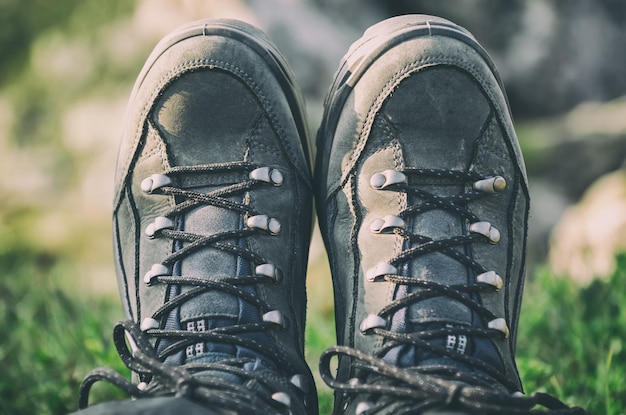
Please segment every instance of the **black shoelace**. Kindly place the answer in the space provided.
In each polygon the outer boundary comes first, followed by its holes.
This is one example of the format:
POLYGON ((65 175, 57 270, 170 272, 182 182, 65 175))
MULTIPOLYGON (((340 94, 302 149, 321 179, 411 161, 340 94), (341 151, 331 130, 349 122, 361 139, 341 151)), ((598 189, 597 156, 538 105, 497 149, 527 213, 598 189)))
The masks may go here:
POLYGON ((144 281, 148 285, 161 284, 193 287, 171 298, 140 325, 130 320, 117 323, 114 330, 113 340, 121 359, 128 368, 139 375, 141 381, 137 386, 110 368, 99 368, 88 374, 81 386, 79 394, 79 408, 88 406, 89 391, 95 382, 104 381, 114 384, 133 397, 138 398, 153 396, 184 396, 196 401, 223 409, 231 409, 243 413, 264 410, 268 413, 286 413, 290 408, 291 388, 298 394, 296 375, 289 381, 263 371, 249 370, 243 367, 254 364, 255 358, 231 358, 212 363, 189 363, 178 366, 163 363, 167 357, 188 350, 201 343, 237 345, 264 356, 283 374, 294 373, 293 366, 274 348, 243 334, 281 329, 285 323, 281 314, 271 308, 246 288, 260 283, 279 283, 281 278, 280 270, 238 241, 259 233, 278 233, 280 223, 257 212, 248 204, 230 199, 232 195, 241 195, 257 186, 282 185, 282 174, 278 171, 244 162, 231 163, 176 167, 144 180, 141 188, 149 194, 175 195, 177 203, 161 217, 157 218, 147 231, 151 238, 168 238, 174 240, 178 248, 147 274, 144 281), (216 291, 236 297, 257 308, 261 317, 257 322, 198 330, 173 330, 164 326, 169 313, 196 296, 209 291, 216 291), (197 278, 170 275, 174 264, 194 252, 208 247, 229 253, 252 264, 250 275, 197 278), (231 210, 241 214, 247 226, 206 236, 175 229, 175 218, 201 205, 209 205, 231 210), (235 175, 239 178, 236 183, 203 193, 177 187, 171 178, 177 175, 210 174, 235 175), (202 376, 202 372, 223 373, 228 376, 202 376), (150 343, 150 338, 157 344, 162 340, 165 347, 156 347, 150 343), (233 374, 240 382, 232 382, 233 374))
POLYGON ((583 415, 588 413, 580 408, 570 408, 559 400, 545 393, 534 393, 528 396, 501 393, 486 385, 472 385, 460 372, 444 374, 440 372, 433 373, 415 368, 400 368, 381 359, 345 346, 336 346, 325 350, 320 359, 320 374, 325 383, 336 391, 349 396, 364 395, 385 397, 377 402, 367 402, 362 410, 357 407, 357 415, 368 415, 380 413, 399 415, 406 414, 418 414, 429 410, 447 408, 483 415, 492 414, 518 414, 583 415), (363 382, 357 379, 342 382, 331 375, 331 359, 341 356, 352 359, 352 364, 358 364, 365 372, 383 381, 371 382, 363 382), (540 405, 547 410, 533 409, 540 405))
POLYGON ((477 173, 445 170, 406 168, 401 171, 389 170, 373 175, 370 183, 375 189, 402 192, 414 197, 421 202, 409 206, 396 216, 387 217, 371 227, 376 232, 392 232, 403 237, 406 248, 387 263, 380 264, 365 275, 369 281, 385 280, 403 286, 420 288, 391 302, 376 314, 369 315, 360 325, 363 334, 381 336, 384 340, 373 356, 349 347, 339 346, 328 349, 320 358, 320 372, 323 379, 329 386, 348 397, 359 395, 370 395, 355 411, 360 415, 383 413, 420 413, 429 409, 444 407, 465 410, 472 413, 525 414, 540 413, 563 414, 585 414, 584 410, 577 408, 571 409, 555 398, 539 392, 528 396, 506 393, 491 386, 494 379, 511 391, 516 387, 495 367, 473 356, 461 353, 457 349, 434 344, 434 339, 467 337, 476 338, 506 338, 509 334, 506 322, 478 302, 480 292, 494 292, 501 288, 503 281, 493 270, 487 270, 464 251, 456 248, 476 243, 498 243, 499 232, 467 209, 466 204, 479 198, 503 191, 506 186, 506 180, 499 176, 485 178, 477 173), (437 297, 445 297, 461 303, 487 323, 485 328, 459 325, 427 328, 420 331, 407 333, 389 329, 394 314, 422 301, 437 297), (428 280, 400 275, 402 265, 430 252, 442 253, 469 268, 476 277, 473 283, 447 285, 428 280), (471 224, 469 234, 437 240, 407 231, 404 225, 411 217, 434 209, 443 210, 459 216, 471 224), (399 367, 385 360, 384 356, 391 350, 401 346, 410 346, 437 356, 447 357, 456 361, 462 366, 478 369, 487 376, 479 375, 458 369, 399 367), (330 364, 333 357, 349 359, 352 365, 360 369, 358 378, 339 380, 331 375, 330 364), (466 186, 462 194, 442 197, 408 184, 410 179, 427 185, 466 186), (548 412, 531 409, 538 405, 543 406, 548 412))

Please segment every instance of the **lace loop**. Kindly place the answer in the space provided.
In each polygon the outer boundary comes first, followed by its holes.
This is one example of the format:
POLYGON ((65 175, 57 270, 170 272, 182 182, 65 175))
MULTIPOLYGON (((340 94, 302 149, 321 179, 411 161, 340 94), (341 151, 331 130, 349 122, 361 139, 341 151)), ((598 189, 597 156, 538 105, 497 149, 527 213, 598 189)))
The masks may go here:
POLYGON ((189 287, 170 298, 147 318, 143 327, 130 320, 117 323, 113 332, 114 344, 123 363, 133 372, 138 374, 141 381, 137 386, 110 369, 95 369, 84 379, 79 395, 79 404, 82 409, 88 405, 89 392, 94 382, 105 381, 114 384, 133 397, 162 396, 182 396, 239 413, 262 411, 269 413, 284 413, 291 410, 290 393, 303 397, 302 383, 290 383, 288 379, 294 375, 295 369, 287 357, 250 334, 285 329, 287 321, 278 310, 273 309, 254 293, 252 287, 257 284, 280 283, 283 273, 274 265, 240 241, 261 233, 278 234, 278 222, 254 209, 243 194, 260 186, 279 187, 285 178, 280 171, 243 162, 237 162, 175 167, 149 177, 141 183, 142 190, 154 197, 162 195, 174 197, 176 204, 156 219, 147 232, 149 238, 167 238, 174 241, 175 250, 145 274, 144 281, 148 286, 161 285, 189 287), (241 322, 225 326, 211 327, 202 322, 202 330, 195 330, 194 326, 187 330, 169 328, 165 322, 172 311, 198 296, 211 291, 231 296, 258 310, 259 322, 241 322), (247 275, 213 275, 201 278, 175 274, 176 264, 194 252, 206 248, 218 250, 250 263, 251 272, 247 275), (202 204, 228 210, 241 215, 243 223, 247 220, 254 225, 205 235, 196 234, 178 229, 178 217, 202 204), (181 365, 165 364, 167 358, 180 352, 189 356, 189 346, 197 352, 199 342, 234 345, 248 350, 259 357, 221 359, 217 362, 186 363, 181 365), (204 175, 219 174, 218 182, 229 182, 205 193, 178 187, 177 181, 199 182, 192 177, 197 174, 204 175), (250 366, 265 368, 267 361, 280 376, 268 375, 265 369, 249 370, 250 366), (205 372, 226 374, 227 376, 202 376, 205 372), (242 195, 240 202, 232 196, 242 195), (256 360, 268 358, 264 364, 256 360), (240 381, 232 382, 233 375, 240 381))
POLYGON ((333 389, 344 394, 347 406, 352 405, 364 414, 386 413, 405 414, 421 413, 426 410, 447 408, 481 414, 491 413, 524 414, 538 413, 565 414, 585 414, 581 408, 570 409, 555 398, 547 398, 542 395, 514 396, 504 390, 517 390, 517 385, 496 367, 464 351, 468 337, 501 340, 508 338, 508 328, 505 320, 480 302, 480 293, 496 293, 505 283, 494 270, 488 270, 472 257, 470 246, 477 243, 494 245, 500 241, 500 233, 496 228, 469 210, 468 204, 483 197, 496 197, 506 190, 506 179, 500 175, 484 176, 476 172, 414 168, 409 167, 398 170, 387 170, 370 176, 370 186, 378 191, 406 193, 409 204, 395 216, 389 215, 371 222, 369 226, 372 233, 393 233, 405 241, 400 252, 386 262, 381 262, 366 272, 365 278, 371 283, 382 281, 406 287, 400 295, 376 313, 368 315, 361 323, 361 334, 367 336, 378 336, 382 339, 372 355, 350 347, 339 346, 328 349, 320 358, 320 373, 323 380, 333 389), (425 324, 418 330, 411 332, 398 331, 391 322, 398 313, 424 301, 439 297, 444 297, 461 304, 482 320, 482 326, 425 324), (467 283, 450 285, 414 276, 405 275, 407 263, 434 252, 442 254, 464 266, 472 276, 467 283), (462 234, 436 239, 410 231, 413 217, 433 210, 440 210, 460 218, 465 225, 462 234), (406 346, 458 362, 458 366, 417 366, 402 367, 387 360, 388 353, 402 346, 406 346), (357 377, 346 381, 333 377, 330 372, 330 361, 335 357, 343 361, 349 360, 357 377), (457 194, 442 196, 434 193, 429 189, 451 186, 460 190, 457 194), (536 406, 543 406, 548 412, 532 410, 536 406), (437 339, 447 339, 449 343, 441 345, 437 339), (455 347, 458 339, 463 339, 463 346, 455 347), (493 388, 494 381, 500 384, 502 388, 493 388), (474 369, 466 372, 466 366, 474 369))
MULTIPOLYGON (((461 334, 482 337, 505 338, 508 332, 498 316, 479 302, 476 295, 484 291, 495 292, 503 285, 502 279, 495 272, 491 273, 471 256, 467 250, 457 249, 477 243, 496 244, 501 237, 496 228, 468 210, 467 204, 474 200, 499 194, 506 189, 506 180, 500 176, 485 177, 475 172, 415 168, 407 167, 396 173, 388 170, 372 177, 372 186, 382 191, 391 191, 405 193, 419 202, 410 205, 400 212, 395 222, 402 221, 403 226, 394 226, 392 231, 406 241, 405 248, 386 263, 381 263, 367 272, 366 279, 373 282, 382 280, 408 287, 418 287, 417 291, 407 293, 391 302, 378 312, 377 316, 384 321, 391 319, 396 312, 428 299, 445 297, 462 304, 483 319, 486 328, 458 326, 423 330, 416 334, 397 333, 378 327, 368 331, 382 336, 385 340, 374 354, 379 357, 395 346, 403 344, 418 346, 432 352, 443 355, 481 369, 508 387, 514 388, 513 384, 495 368, 461 352, 453 351, 431 344, 426 340, 440 336, 461 334), (401 275, 405 264, 422 256, 434 252, 441 253, 471 270, 475 280, 466 284, 449 285, 419 278, 401 275), (410 231, 410 225, 404 226, 405 222, 410 223, 412 217, 434 209, 446 211, 466 220, 466 233, 436 240, 410 231), (441 197, 428 190, 430 186, 454 186, 464 190, 459 194, 441 197), (401 176, 402 180, 389 180, 401 176)), ((379 228, 384 228, 385 222, 379 228)), ((392 222, 392 217, 387 221, 392 222)))
POLYGON ((495 391, 488 383, 484 385, 473 385, 465 383, 461 373, 456 377, 451 375, 431 374, 418 368, 400 368, 385 361, 352 348, 343 346, 336 346, 325 351, 320 358, 320 375, 327 384, 337 391, 347 393, 355 398, 367 395, 368 402, 375 402, 366 413, 373 413, 394 404, 394 414, 420 413, 428 408, 451 408, 472 413, 489 414, 512 414, 527 415, 539 413, 557 415, 582 415, 587 413, 581 408, 570 408, 556 398, 540 393, 524 396, 517 396, 495 391), (359 382, 339 380, 330 373, 331 361, 334 357, 351 359, 353 366, 358 366, 362 372, 372 374, 378 381, 359 382), (546 410, 539 410, 538 405, 546 410))
POLYGON ((262 374, 243 369, 244 364, 251 362, 251 359, 236 358, 215 363, 192 364, 181 366, 167 365, 157 359, 145 333, 141 331, 135 322, 128 320, 117 323, 113 336, 115 345, 125 365, 132 371, 149 376, 149 382, 145 389, 141 389, 115 371, 105 368, 96 369, 87 375, 80 388, 79 395, 79 409, 87 408, 90 389, 97 381, 104 381, 113 384, 135 398, 155 396, 183 396, 207 404, 215 404, 221 408, 242 411, 264 410, 268 413, 282 413, 283 408, 271 399, 264 399, 262 394, 258 394, 244 386, 216 376, 205 377, 193 375, 203 371, 218 371, 232 374, 242 378, 252 380, 277 393, 283 392, 281 386, 262 374), (138 346, 133 352, 126 344, 126 335, 138 346))
MULTIPOLYGON (((200 205, 208 205, 233 211, 246 217, 247 226, 240 229, 226 230, 207 235, 200 235, 176 229, 172 226, 156 231, 154 237, 168 238, 185 244, 179 244, 177 249, 162 261, 162 266, 168 268, 196 251, 210 247, 243 259, 252 263, 252 269, 261 264, 267 264, 267 260, 250 249, 244 244, 233 242, 243 240, 261 232, 278 233, 279 224, 277 220, 258 212, 248 204, 244 196, 241 201, 233 200, 231 196, 249 191, 258 186, 278 186, 284 179, 280 171, 266 167, 261 167, 245 161, 189 166, 178 166, 165 171, 161 174, 172 179, 168 181, 161 180, 165 185, 155 189, 158 194, 176 196, 177 203, 162 215, 167 218, 173 218, 200 205), (238 182, 230 183, 204 193, 177 187, 175 178, 182 174, 187 177, 197 174, 224 174, 229 173, 232 181, 237 177, 238 182)), ((257 308, 260 315, 271 311, 269 306, 243 286, 266 283, 271 280, 254 275, 221 278, 211 277, 201 278, 167 275, 157 275, 150 279, 151 284, 182 285, 193 287, 173 297, 154 312, 152 318, 159 320, 165 318, 171 311, 195 297, 209 291, 216 291, 231 295, 257 308)), ((150 336, 157 338, 171 337, 173 341, 158 357, 162 359, 188 345, 190 339, 209 341, 228 342, 250 348, 272 358, 285 368, 290 368, 289 364, 277 353, 261 346, 251 339, 239 338, 237 334, 270 329, 276 326, 270 322, 261 321, 253 324, 242 324, 190 334, 182 330, 166 330, 156 329, 149 332, 150 336)))

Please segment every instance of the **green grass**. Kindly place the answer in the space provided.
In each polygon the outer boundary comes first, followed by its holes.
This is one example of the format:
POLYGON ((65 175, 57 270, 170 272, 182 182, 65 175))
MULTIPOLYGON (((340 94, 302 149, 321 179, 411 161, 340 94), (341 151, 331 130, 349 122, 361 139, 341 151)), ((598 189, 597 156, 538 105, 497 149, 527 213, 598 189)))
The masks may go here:
MULTIPOLYGON (((102 364, 112 365, 115 369, 124 370, 111 341, 111 323, 122 317, 116 300, 92 299, 72 295, 57 284, 73 271, 71 265, 45 254, 17 248, 0 253, 0 266, 3 271, 0 284, 0 365, 2 372, 0 379, 0 414, 66 414, 76 409, 77 391, 83 376, 91 369, 102 364)), ((118 399, 122 396, 111 388, 99 387, 95 394, 97 400, 118 399)))
MULTIPOLYGON (((94 277, 82 274, 78 270, 91 269, 77 264, 100 262, 111 253, 102 251, 101 246, 109 247, 108 223, 95 223, 87 214, 75 216, 74 198, 65 199, 58 195, 80 193, 85 167, 101 157, 97 146, 92 154, 72 154, 63 139, 61 121, 67 108, 85 98, 105 96, 133 80, 148 50, 121 64, 105 53, 108 37, 105 26, 130 14, 135 5, 133 1, 63 0, 54 2, 27 0, 0 5, 0 44, 5 54, 0 74, 0 106, 10 103, 10 115, 0 112, 0 143, 7 161, 14 156, 8 152, 40 154, 35 164, 48 179, 44 194, 17 196, 0 187, 0 342, 0 414, 64 414, 75 410, 78 387, 83 377, 93 368, 105 365, 127 374, 111 342, 111 327, 122 315, 118 299, 81 292, 94 277), (54 45, 54 38, 72 46, 77 38, 89 46, 94 69, 81 80, 70 76, 49 80, 31 66, 32 57, 54 45), (60 235, 51 235, 42 224, 51 224, 60 235)), ((586 407, 595 415, 626 414, 626 256, 619 256, 617 271, 607 280, 599 280, 584 289, 543 269, 528 278, 518 338, 518 363, 527 391, 546 391, 574 404, 586 407)), ((324 349, 334 343, 334 328, 330 277, 325 259, 311 262, 309 284, 309 320, 307 328, 307 356, 318 382, 321 415, 329 414, 332 406, 332 393, 317 376, 317 360, 324 349)), ((552 132, 539 125, 519 131, 529 164, 541 164, 544 154, 538 146, 552 132)), ((99 384, 94 389, 93 402, 124 398, 113 388, 99 384)))
MULTIPOLYGON (((80 297, 71 288, 61 286, 74 271, 69 261, 20 247, 5 247, 0 255, 0 268, 4 270, 0 285, 0 365, 3 369, 0 379, 0 414, 64 414, 76 409, 77 390, 83 375, 96 366, 107 365, 125 373, 110 339, 112 324, 122 316, 118 303, 115 299, 80 297)), ((544 391, 556 395, 570 404, 586 407, 594 414, 622 414, 626 405, 626 350, 623 343, 626 337, 626 265, 626 256, 619 256, 618 269, 608 281, 597 280, 587 287, 579 288, 566 278, 557 278, 544 269, 528 280, 518 340, 518 363, 527 391, 544 391)), ((310 285, 310 319, 307 331, 307 357, 315 371, 319 354, 334 341, 333 317, 328 280, 325 264, 313 264, 311 269, 315 274, 310 285)), ((108 386, 101 385, 95 388, 94 401, 119 399, 123 396, 108 386)), ((333 395, 327 387, 319 385, 321 414, 329 414, 333 395)))
POLYGON ((626 254, 617 257, 617 269, 608 280, 596 280, 587 287, 579 288, 567 278, 558 278, 545 270, 538 272, 528 285, 524 297, 518 341, 518 365, 528 391, 545 391, 556 395, 570 403, 586 407, 592 414, 624 414, 626 409, 626 350, 623 343, 626 339, 626 254))

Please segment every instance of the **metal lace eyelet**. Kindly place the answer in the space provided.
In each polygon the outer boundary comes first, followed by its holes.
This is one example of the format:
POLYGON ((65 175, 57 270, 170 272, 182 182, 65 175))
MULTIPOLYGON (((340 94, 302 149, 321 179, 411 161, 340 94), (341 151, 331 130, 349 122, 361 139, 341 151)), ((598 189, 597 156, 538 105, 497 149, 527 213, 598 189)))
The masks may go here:
POLYGON ((364 334, 368 334, 372 329, 377 328, 386 328, 388 322, 383 318, 376 314, 370 314, 362 320, 359 326, 360 331, 364 334))
POLYGON ((142 181, 140 186, 143 191, 149 194, 153 193, 156 190, 162 187, 170 185, 173 182, 169 176, 162 174, 153 174, 142 181))
POLYGON ((404 229, 405 223, 403 219, 397 216, 393 215, 387 215, 382 218, 377 218, 373 220, 370 224, 370 228, 371 232, 380 234, 381 233, 387 233, 391 231, 396 228, 404 229))
POLYGON ((155 277, 162 276, 166 276, 170 274, 169 268, 164 265, 159 263, 157 264, 153 264, 150 270, 144 276, 144 283, 150 285, 155 277))
POLYGON ((174 229, 174 222, 170 218, 162 216, 158 216, 160 217, 155 218, 154 222, 148 225, 145 232, 147 236, 151 239, 155 237, 156 232, 165 229, 174 229))
POLYGON ((392 275, 396 275, 398 271, 397 268, 388 263, 384 262, 380 262, 375 266, 367 271, 365 277, 367 281, 373 282, 385 275, 391 274, 392 275))
POLYGON ((505 179, 501 176, 496 176, 480 180, 473 183, 473 188, 479 191, 487 193, 499 193, 504 191, 507 187, 507 183, 505 179))
POLYGON ((287 320, 282 313, 278 310, 272 310, 265 313, 262 317, 262 321, 276 325, 283 329, 287 329, 287 320))
POLYGON ((152 318, 145 318, 141 323, 140 328, 142 331, 146 331, 152 329, 157 329, 160 327, 160 323, 156 320, 152 318))
POLYGON ((396 184, 403 183, 407 183, 407 178, 405 174, 396 170, 389 169, 379 173, 372 175, 370 179, 370 185, 377 190, 381 190, 391 185, 396 184))
POLYGON ((248 218, 246 222, 247 226, 251 228, 263 229, 269 231, 272 235, 276 235, 280 233, 281 227, 280 223, 277 219, 268 217, 267 215, 256 215, 248 218))
POLYGON ((503 318, 497 318, 488 322, 488 328, 500 331, 504 333, 505 339, 509 339, 510 332, 507 324, 505 319, 503 318))
POLYGON ((367 411, 372 408, 373 405, 370 402, 364 401, 358 403, 355 409, 355 415, 362 415, 367 411))
POLYGON ((261 181, 273 184, 275 186, 282 186, 284 179, 284 177, 281 171, 277 169, 273 169, 269 167, 260 167, 255 169, 249 173, 249 179, 257 181, 261 181))
POLYGON ((499 231, 488 222, 476 222, 471 224, 469 230, 472 232, 484 235, 489 239, 492 244, 495 244, 499 242, 501 236, 499 231))
POLYGON ((502 289, 503 285, 503 281, 501 277, 494 271, 489 271, 479 274, 476 278, 476 282, 492 285, 497 290, 502 289))
POLYGON ((290 383, 292 384, 299 390, 303 393, 307 393, 310 389, 310 384, 306 376, 301 374, 295 374, 297 375, 293 375, 290 379, 290 383))
POLYGON ((273 282, 278 283, 282 282, 283 278, 283 274, 281 270, 273 264, 268 263, 264 264, 261 264, 255 267, 255 274, 264 276, 269 278, 273 280, 273 282))
POLYGON ((287 408, 291 408, 291 399, 289 395, 287 393, 283 392, 277 392, 271 395, 271 399, 287 408))

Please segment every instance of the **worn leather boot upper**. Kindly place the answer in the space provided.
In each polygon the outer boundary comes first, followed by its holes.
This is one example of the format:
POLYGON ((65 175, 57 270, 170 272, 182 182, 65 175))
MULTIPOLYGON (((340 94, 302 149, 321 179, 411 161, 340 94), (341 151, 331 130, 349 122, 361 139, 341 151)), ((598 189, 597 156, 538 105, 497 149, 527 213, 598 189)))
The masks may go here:
POLYGON ((319 132, 315 178, 318 214, 331 265, 335 294, 338 347, 330 349, 321 359, 321 374, 336 391, 335 413, 355 414, 440 413, 490 413, 488 407, 507 414, 507 408, 528 409, 543 398, 519 398, 522 388, 514 360, 515 342, 522 291, 529 201, 526 172, 501 83, 488 56, 467 31, 445 20, 426 16, 403 16, 376 25, 352 46, 342 63, 328 97, 323 124, 319 132), (328 364, 333 356, 339 356, 338 374, 332 376, 328 364))
POLYGON ((246 24, 225 20, 210 20, 188 24, 163 40, 148 60, 132 94, 122 140, 115 184, 114 225, 114 248, 121 298, 129 320, 116 328, 117 340, 127 337, 131 350, 120 347, 122 357, 137 376, 138 389, 129 388, 135 396, 175 395, 189 397, 217 413, 274 413, 317 414, 317 401, 314 383, 303 353, 306 298, 304 285, 311 228, 312 191, 306 133, 299 96, 285 63, 263 34, 246 24))

